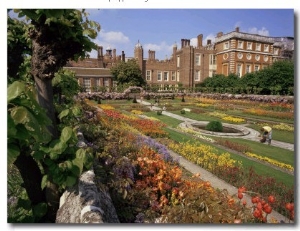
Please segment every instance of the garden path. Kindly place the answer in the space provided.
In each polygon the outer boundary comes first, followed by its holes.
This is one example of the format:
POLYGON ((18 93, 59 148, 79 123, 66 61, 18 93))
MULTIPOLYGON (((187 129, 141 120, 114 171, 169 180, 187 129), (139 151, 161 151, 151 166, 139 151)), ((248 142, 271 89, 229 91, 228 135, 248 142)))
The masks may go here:
MULTIPOLYGON (((240 128, 241 129, 247 129, 249 132, 249 134, 243 136, 239 136, 239 138, 247 139, 249 140, 256 141, 258 142, 260 138, 259 137, 259 132, 253 129, 249 128, 242 124, 240 125, 233 125, 240 128)), ((177 115, 173 113, 166 111, 162 111, 162 114, 186 122, 194 123, 199 122, 199 121, 187 118, 183 116, 177 115)), ((294 144, 284 142, 273 140, 272 141, 271 145, 274 146, 281 148, 286 149, 293 151, 294 151, 294 144)), ((151 103, 139 100, 136 101, 144 105, 151 106, 151 103)), ((162 109, 156 106, 152 106, 152 110, 162 110, 162 109)), ((222 123, 225 125, 229 125, 231 124, 222 123)), ((231 137, 227 135, 226 137, 230 137, 229 138, 231 137)), ((236 136, 233 137, 236 138, 236 136)))
MULTIPOLYGON (((209 181, 212 187, 216 189, 225 190, 231 195, 236 195, 239 189, 229 184, 208 171, 193 163, 176 153, 170 150, 169 151, 173 158, 179 160, 179 164, 193 174, 200 174, 200 179, 205 181, 209 181)), ((294 223, 286 217, 279 213, 273 210, 271 214, 267 218, 268 222, 272 224, 272 219, 274 219, 281 223, 294 223)), ((196 120, 192 120, 179 115, 174 114, 163 110, 162 114, 175 118, 179 120, 191 122, 197 122, 196 120)), ((290 150, 294 150, 294 145, 282 142, 272 140, 272 145, 290 150)), ((259 133, 253 129, 246 128, 250 130, 249 134, 242 138, 258 141, 258 137, 259 133)), ((252 204, 250 195, 245 194, 243 199, 246 199, 248 206, 252 204)), ((150 103, 143 101, 137 100, 138 102, 150 107, 150 103)), ((161 108, 152 105, 152 110, 161 110, 161 108)), ((240 126, 244 128, 241 124, 240 126)))

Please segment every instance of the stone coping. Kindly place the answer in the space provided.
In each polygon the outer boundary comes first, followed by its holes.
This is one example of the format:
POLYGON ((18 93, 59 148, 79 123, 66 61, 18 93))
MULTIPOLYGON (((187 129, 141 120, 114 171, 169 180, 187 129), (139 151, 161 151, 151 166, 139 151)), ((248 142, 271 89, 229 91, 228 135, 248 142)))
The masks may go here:
POLYGON ((234 137, 245 136, 249 134, 250 134, 250 130, 245 127, 240 125, 236 125, 232 124, 222 123, 223 127, 232 128, 239 131, 240 132, 235 133, 231 133, 217 132, 210 131, 202 129, 195 127, 198 125, 202 126, 206 126, 209 122, 210 121, 206 121, 192 122, 186 121, 182 123, 179 126, 186 128, 188 128, 200 133, 205 134, 219 136, 229 136, 234 137))

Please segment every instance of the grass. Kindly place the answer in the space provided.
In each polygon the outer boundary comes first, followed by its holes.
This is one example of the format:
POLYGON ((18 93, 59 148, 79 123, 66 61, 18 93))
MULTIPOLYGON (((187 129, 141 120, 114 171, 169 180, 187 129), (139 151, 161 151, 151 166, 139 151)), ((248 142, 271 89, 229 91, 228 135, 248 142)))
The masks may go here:
MULTIPOLYGON (((275 141, 276 140, 289 143, 294 144, 294 132, 284 131, 273 129, 272 137, 275 141)), ((260 126, 253 124, 251 124, 246 127, 248 127, 254 129, 260 132, 260 126)))
POLYGON ((271 145, 271 146, 257 142, 238 138, 224 138, 224 140, 228 140, 244 145, 246 145, 251 148, 251 152, 261 156, 264 156, 278 161, 284 163, 294 166, 294 152, 292 151, 276 147, 271 145))

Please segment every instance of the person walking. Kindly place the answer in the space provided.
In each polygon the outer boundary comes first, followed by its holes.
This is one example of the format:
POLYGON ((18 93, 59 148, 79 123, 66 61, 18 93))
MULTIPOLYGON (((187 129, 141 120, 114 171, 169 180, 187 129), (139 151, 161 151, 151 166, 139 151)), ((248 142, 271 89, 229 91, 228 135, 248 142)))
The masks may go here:
POLYGON ((272 136, 272 128, 269 126, 263 126, 261 129, 262 135, 261 133, 262 138, 261 138, 260 142, 263 143, 267 141, 269 146, 271 144, 272 136))

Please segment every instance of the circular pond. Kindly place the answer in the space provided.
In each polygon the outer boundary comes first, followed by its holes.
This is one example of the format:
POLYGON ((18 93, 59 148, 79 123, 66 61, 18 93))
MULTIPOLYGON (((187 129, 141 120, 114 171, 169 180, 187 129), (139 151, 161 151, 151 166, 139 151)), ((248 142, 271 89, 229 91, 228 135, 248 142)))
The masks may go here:
POLYGON ((201 121, 193 123, 189 122, 185 122, 180 125, 180 126, 191 129, 197 132, 204 134, 212 135, 217 136, 244 136, 249 134, 250 132, 246 127, 237 125, 229 124, 222 124, 223 126, 223 131, 221 132, 217 132, 206 130, 205 128, 208 123, 208 121, 201 121))

